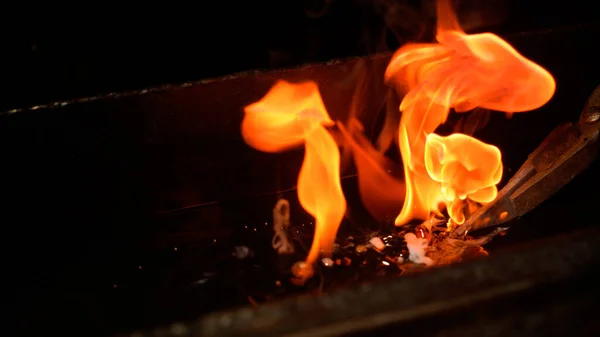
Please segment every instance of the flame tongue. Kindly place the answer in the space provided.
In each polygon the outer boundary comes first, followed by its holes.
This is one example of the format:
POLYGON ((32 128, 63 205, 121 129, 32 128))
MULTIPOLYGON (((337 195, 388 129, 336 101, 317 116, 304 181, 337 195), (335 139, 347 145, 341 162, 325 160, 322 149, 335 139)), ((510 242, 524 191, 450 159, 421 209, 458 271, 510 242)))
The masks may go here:
POLYGON ((298 181, 298 198, 304 209, 315 218, 315 235, 306 263, 313 264, 322 252, 327 257, 331 254, 336 234, 346 210, 346 202, 341 189, 339 169, 340 165, 340 156, 339 149, 332 136, 324 127, 333 124, 325 108, 316 83, 310 82, 294 84, 282 80, 277 82, 261 100, 246 107, 244 119, 242 123, 242 134, 246 142, 256 149, 266 152, 280 152, 303 143, 306 150, 298 181))
POLYGON ((280 79, 261 100, 245 107, 245 114, 242 124, 242 135, 246 143, 258 150, 266 152, 280 152, 301 145, 305 142, 306 135, 312 127, 323 125, 328 126, 334 124, 327 112, 315 82, 308 82, 292 84, 280 79))
POLYGON ((400 106, 402 113, 399 130, 399 143, 405 170, 406 186, 406 197, 403 208, 396 220, 396 225, 402 225, 414 218, 426 220, 432 212, 439 212, 438 203, 446 204, 453 222, 460 223, 464 222, 463 203, 467 199, 482 203, 489 202, 495 198, 497 192, 496 185, 502 176, 501 154, 497 148, 479 141, 468 135, 456 134, 446 137, 440 137, 434 133, 438 126, 445 122, 451 108, 463 112, 479 107, 510 113, 532 110, 544 105, 553 95, 555 90, 555 80, 546 70, 519 54, 513 47, 496 35, 488 33, 469 35, 464 33, 460 27, 451 6, 450 0, 439 0, 437 4, 438 24, 435 44, 409 44, 402 47, 394 54, 385 74, 385 80, 406 94, 400 106))
POLYGON ((306 263, 314 263, 322 252, 325 257, 330 257, 338 228, 343 218, 346 208, 346 202, 341 188, 339 171, 340 163, 340 157, 338 147, 329 132, 322 127, 316 127, 306 134, 306 151, 303 164, 298 178, 298 195, 300 203, 306 211, 315 218, 315 235, 306 263))
POLYGON ((380 152, 376 150, 366 137, 362 133, 362 124, 357 120, 351 117, 348 129, 341 123, 337 123, 339 129, 352 153, 358 174, 358 184, 361 200, 363 204, 370 214, 378 221, 383 221, 394 214, 398 212, 403 203, 405 186, 404 181, 395 178, 385 170, 394 166, 393 163, 380 152))

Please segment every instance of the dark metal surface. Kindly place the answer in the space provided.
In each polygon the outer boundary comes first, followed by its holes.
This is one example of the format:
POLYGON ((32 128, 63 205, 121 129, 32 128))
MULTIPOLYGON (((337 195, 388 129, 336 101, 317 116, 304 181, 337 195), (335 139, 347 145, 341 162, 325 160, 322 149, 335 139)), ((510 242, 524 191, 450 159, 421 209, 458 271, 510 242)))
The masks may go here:
POLYGON ((581 172, 589 167, 596 158, 598 153, 598 139, 600 132, 600 123, 597 110, 600 106, 600 85, 592 94, 586 103, 580 117, 579 122, 575 124, 567 123, 556 128, 529 157, 523 165, 502 189, 494 201, 484 205, 473 214, 459 227, 451 234, 455 237, 459 237, 470 231, 498 225, 512 220, 525 214, 549 198, 581 172))
POLYGON ((568 292, 572 292, 584 279, 591 287, 599 278, 592 273, 600 266, 600 231, 593 230, 544 241, 503 252, 472 263, 436 269, 413 276, 357 286, 317 297, 304 296, 254 308, 248 307, 232 311, 212 314, 192 323, 179 323, 147 332, 139 332, 122 336, 153 336, 160 337, 191 336, 222 337, 245 336, 347 336, 368 331, 372 333, 393 325, 397 335, 412 336, 435 331, 444 335, 455 335, 461 331, 481 332, 481 336, 497 336, 502 332, 512 336, 553 336, 553 328, 559 324, 561 332, 583 330, 591 334, 600 331, 600 325, 595 319, 590 321, 584 310, 593 304, 580 296, 591 289, 587 285, 569 295, 570 299, 565 301, 568 292), (516 297, 535 299, 538 303, 529 303, 529 308, 518 308, 515 304, 521 303, 516 297), (520 318, 504 323, 510 311, 520 311, 520 318), (479 321, 467 326, 463 323, 471 321, 472 316, 480 316, 479 321), (449 322, 443 318, 448 314, 457 316, 456 321, 449 322), (402 325, 417 324, 417 330, 402 328, 402 325), (561 293, 550 291, 561 286, 566 287, 561 293), (488 313, 478 312, 483 302, 488 313), (506 307, 506 300, 515 301, 506 307), (524 320, 533 322, 521 326, 524 320), (433 326, 443 321, 443 325, 433 326))

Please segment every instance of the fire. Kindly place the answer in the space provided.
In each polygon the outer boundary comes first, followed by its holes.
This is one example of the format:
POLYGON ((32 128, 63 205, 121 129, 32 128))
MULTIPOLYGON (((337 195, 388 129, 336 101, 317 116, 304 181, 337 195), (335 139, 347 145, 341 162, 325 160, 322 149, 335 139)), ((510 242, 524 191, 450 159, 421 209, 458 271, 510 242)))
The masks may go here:
POLYGON ((246 107, 244 119, 242 123, 242 134, 247 144, 258 150, 266 152, 280 152, 304 144, 305 154, 298 180, 297 191, 300 204, 315 220, 315 235, 306 262, 307 266, 314 263, 321 253, 326 256, 331 255, 336 234, 346 210, 346 202, 341 188, 339 167, 340 163, 339 147, 325 127, 334 125, 324 105, 316 83, 310 82, 294 84, 279 80, 261 100, 246 107))
POLYGON ((437 5, 438 24, 436 39, 438 43, 405 45, 395 53, 386 71, 385 80, 399 91, 406 93, 400 105, 402 116, 399 127, 399 142, 405 172, 406 196, 402 210, 396 220, 396 225, 402 225, 413 219, 427 219, 431 213, 440 212, 440 205, 447 207, 454 223, 464 223, 463 202, 468 199, 481 203, 492 201, 497 193, 495 185, 499 182, 502 174, 501 153, 497 148, 479 141, 468 135, 456 134, 443 138, 434 133, 438 126, 445 123, 451 108, 460 113, 478 107, 505 112, 509 114, 532 110, 544 105, 554 94, 555 82, 551 74, 519 53, 505 41, 496 35, 489 33, 468 35, 461 30, 449 0, 438 0, 437 5))
POLYGON ((405 187, 404 182, 393 177, 385 169, 391 166, 389 159, 376 149, 362 133, 363 129, 362 125, 358 120, 351 118, 348 123, 348 129, 339 121, 337 124, 340 131, 351 151, 358 174, 358 184, 362 203, 368 211, 376 220, 381 221, 385 220, 388 214, 394 214, 401 206, 404 200, 404 193, 405 187))
POLYGON ((444 137, 432 133, 427 136, 425 147, 425 166, 430 178, 441 185, 440 192, 449 205, 448 210, 450 217, 457 223, 461 224, 466 220, 461 210, 466 206, 464 202, 467 198, 478 203, 487 203, 493 201, 497 194, 497 186, 502 176, 502 167, 500 150, 494 146, 486 144, 472 137, 457 133, 444 137))
POLYGON ((317 85, 313 82, 294 84, 279 80, 261 100, 245 107, 245 114, 242 124, 242 135, 246 143, 256 149, 265 152, 281 152, 304 144, 309 133, 320 126, 330 126, 335 123, 330 119, 319 92, 317 85))
MULTIPOLYGON (((436 129, 446 121, 451 109, 461 113, 478 107, 512 114, 536 109, 550 100, 554 93, 556 84, 551 74, 540 66, 524 57, 505 41, 491 33, 469 35, 461 30, 449 0, 437 0, 437 43, 404 45, 394 54, 386 70, 384 81, 405 95, 399 106, 402 115, 398 128, 398 142, 403 162, 405 181, 399 181, 386 174, 387 159, 362 136, 360 122, 351 119, 347 125, 336 122, 346 145, 351 149, 359 174, 359 182, 362 200, 368 210, 377 218, 385 214, 387 206, 403 202, 402 209, 395 222, 398 227, 414 219, 425 220, 447 208, 452 223, 461 224, 478 205, 492 201, 498 193, 496 185, 500 182, 503 171, 500 149, 466 134, 456 133, 446 136, 436 135, 436 129)), ((330 258, 336 234, 346 210, 346 203, 340 184, 340 157, 339 146, 326 128, 336 124, 330 117, 321 98, 317 85, 312 81, 294 84, 279 80, 261 100, 247 106, 242 124, 242 134, 246 143, 260 151, 276 153, 304 144, 306 152, 298 180, 298 199, 303 208, 315 218, 315 235, 306 261, 295 272, 305 278, 310 277, 312 269, 303 267, 312 265, 321 254, 330 258)))

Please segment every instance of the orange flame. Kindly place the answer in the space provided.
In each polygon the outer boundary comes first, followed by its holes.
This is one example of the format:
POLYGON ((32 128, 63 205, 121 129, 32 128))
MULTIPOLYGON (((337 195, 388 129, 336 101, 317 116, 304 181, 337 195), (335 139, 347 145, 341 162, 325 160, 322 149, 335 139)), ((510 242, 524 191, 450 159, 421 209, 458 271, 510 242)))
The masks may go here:
POLYGON ((299 202, 306 211, 315 218, 315 235, 306 262, 310 264, 314 263, 321 254, 328 257, 331 255, 336 234, 346 210, 346 202, 340 185, 340 155, 338 146, 332 136, 324 127, 335 124, 330 118, 320 95, 317 85, 312 81, 296 84, 279 80, 261 100, 245 107, 245 115, 242 124, 242 134, 247 144, 258 150, 266 152, 280 152, 295 146, 305 144, 305 154, 298 180, 298 194, 299 202))
POLYGON ((343 124, 338 122, 338 127, 346 142, 346 144, 350 147, 358 174, 358 184, 361 200, 364 206, 371 215, 378 221, 383 221, 387 218, 397 213, 400 209, 404 201, 404 194, 405 186, 404 181, 396 179, 386 171, 386 168, 393 166, 388 158, 374 148, 367 138, 362 134, 363 126, 358 120, 351 118, 348 123, 348 130, 343 124))
POLYGON ((502 167, 500 150, 494 146, 486 144, 472 137, 462 134, 456 133, 446 137, 442 137, 433 133, 427 136, 425 151, 425 165, 430 178, 441 185, 440 191, 449 205, 448 211, 450 216, 456 223, 461 224, 466 220, 462 212, 463 206, 463 201, 467 198, 476 202, 485 203, 493 201, 497 194, 497 186, 502 176, 502 167))
POLYGON ((549 101, 555 90, 555 81, 549 72, 521 55, 513 47, 496 35, 489 33, 468 35, 461 30, 449 0, 437 0, 438 23, 436 39, 438 43, 405 45, 395 53, 385 73, 386 81, 396 86, 397 90, 407 92, 399 107, 402 113, 399 129, 399 141, 406 177, 406 198, 401 212, 396 219, 396 225, 402 225, 413 219, 427 219, 431 212, 438 212, 440 203, 450 206, 449 213, 456 223, 464 221, 454 197, 468 197, 475 201, 488 202, 495 193, 489 184, 493 183, 494 191, 502 173, 499 151, 466 135, 443 138, 433 134, 438 126, 445 122, 451 108, 458 112, 464 112, 478 107, 511 113, 533 110, 549 101), (441 154, 452 157, 450 161, 434 159, 441 154), (468 185, 457 188, 459 181, 468 185), (450 174, 460 175, 460 179, 450 174))
POLYGON ((317 85, 313 82, 307 82, 294 84, 279 79, 262 99, 245 107, 245 114, 242 124, 242 135, 247 144, 258 150, 265 152, 281 152, 302 145, 311 129, 321 125, 330 126, 334 124, 328 114, 321 97, 317 85))

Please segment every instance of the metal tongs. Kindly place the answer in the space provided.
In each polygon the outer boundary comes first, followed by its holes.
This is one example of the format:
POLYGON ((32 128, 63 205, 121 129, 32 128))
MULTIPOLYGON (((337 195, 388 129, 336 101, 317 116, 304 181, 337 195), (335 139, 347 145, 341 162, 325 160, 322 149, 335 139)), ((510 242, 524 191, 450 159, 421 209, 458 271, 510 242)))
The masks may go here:
POLYGON ((502 224, 519 217, 525 214, 550 197, 569 182, 592 163, 598 154, 600 127, 600 86, 598 86, 589 98, 577 124, 567 123, 556 128, 549 135, 528 158, 522 166, 509 181, 505 187, 500 190, 495 200, 481 207, 475 212, 460 226, 450 234, 455 238, 464 236, 467 232, 502 224))

